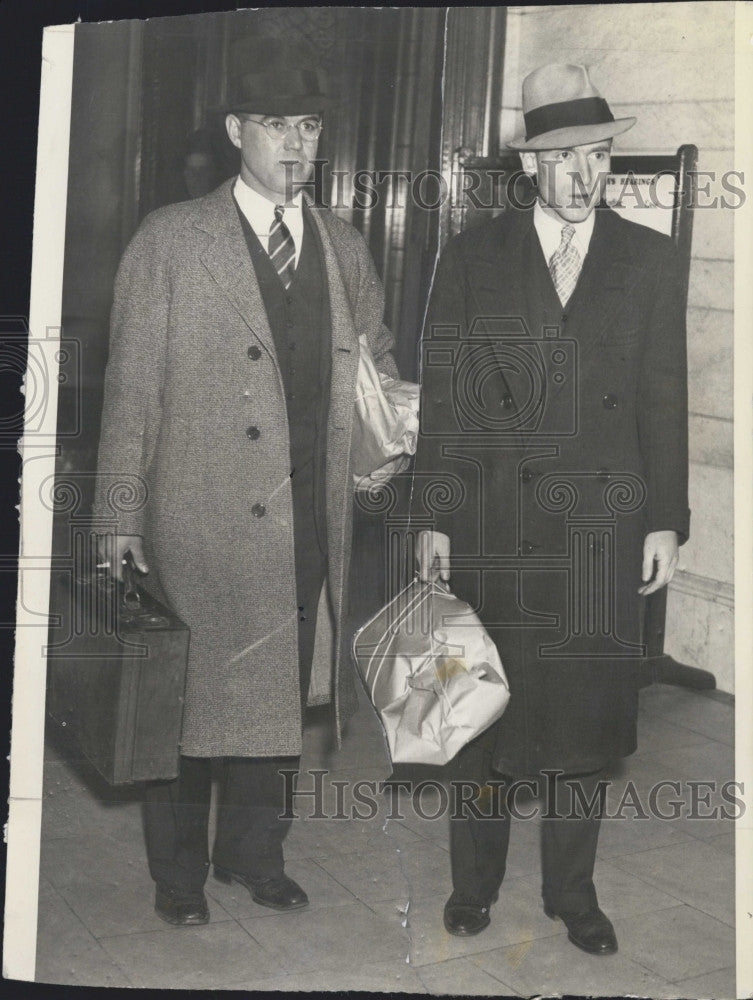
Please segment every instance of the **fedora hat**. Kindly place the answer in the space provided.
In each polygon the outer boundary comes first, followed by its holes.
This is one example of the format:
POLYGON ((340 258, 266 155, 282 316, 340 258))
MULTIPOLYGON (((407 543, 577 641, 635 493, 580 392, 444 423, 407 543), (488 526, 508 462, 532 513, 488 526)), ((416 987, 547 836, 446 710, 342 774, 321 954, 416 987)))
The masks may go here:
POLYGON ((582 65, 553 63, 539 68, 527 75, 522 84, 522 105, 526 131, 525 136, 518 136, 507 143, 508 147, 519 151, 564 148, 596 142, 625 132, 635 124, 634 116, 615 120, 606 101, 591 83, 587 68, 582 65))
POLYGON ((334 103, 328 74, 316 61, 311 50, 307 46, 286 42, 279 38, 254 36, 239 39, 230 50, 226 100, 216 110, 226 113, 240 112, 268 114, 295 115, 320 113, 334 103))

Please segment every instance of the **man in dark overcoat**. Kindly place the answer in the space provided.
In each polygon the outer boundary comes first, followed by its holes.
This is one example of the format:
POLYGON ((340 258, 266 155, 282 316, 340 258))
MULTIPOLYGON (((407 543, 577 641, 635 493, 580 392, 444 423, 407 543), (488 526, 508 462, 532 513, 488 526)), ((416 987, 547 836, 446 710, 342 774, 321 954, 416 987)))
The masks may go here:
MULTIPOLYGON (((441 256, 434 280, 423 343, 421 434, 417 454, 413 512, 434 527, 418 535, 419 565, 423 578, 452 577, 453 591, 474 607, 501 652, 512 695, 504 717, 458 755, 453 774, 479 782, 535 778, 539 791, 562 788, 564 777, 591 803, 608 764, 635 751, 639 688, 647 679, 641 624, 644 598, 669 582, 688 532, 686 359, 684 301, 676 252, 670 238, 625 220, 600 202, 608 176, 612 137, 631 128, 635 118, 615 120, 582 66, 554 64, 533 71, 522 84, 526 135, 510 142, 536 186, 535 205, 515 208, 452 239, 441 256)), ((613 926, 599 908, 593 880, 601 801, 569 818, 573 794, 558 807, 549 795, 542 820, 542 893, 546 914, 564 919, 572 942, 595 955, 617 950, 613 926)), ((468 935, 484 930, 503 878, 510 826, 508 796, 492 795, 494 808, 483 809, 480 795, 476 811, 451 822, 452 894, 445 907, 445 926, 451 934, 468 935)))
POLYGON ((216 877, 245 885, 259 904, 286 911, 307 905, 306 892, 284 873, 283 840, 287 832, 280 767, 297 767, 316 636, 332 639, 329 686, 336 734, 357 705, 350 664, 340 659, 352 526, 353 479, 350 455, 360 336, 366 337, 379 370, 395 376, 391 335, 382 323, 383 291, 367 247, 356 229, 314 205, 301 188, 311 175, 325 110, 332 104, 327 77, 308 55, 263 38, 237 53, 225 111, 227 135, 240 154, 240 173, 203 198, 163 207, 145 219, 124 254, 116 280, 99 457, 97 514, 118 524, 107 549, 115 574, 128 551, 152 588, 191 628, 179 779, 151 784, 146 791, 146 844, 158 915, 172 924, 200 924, 210 919, 203 889, 209 868, 208 835, 212 759, 222 759, 222 782, 212 858, 216 877), (136 487, 129 504, 111 484, 113 475, 136 487))

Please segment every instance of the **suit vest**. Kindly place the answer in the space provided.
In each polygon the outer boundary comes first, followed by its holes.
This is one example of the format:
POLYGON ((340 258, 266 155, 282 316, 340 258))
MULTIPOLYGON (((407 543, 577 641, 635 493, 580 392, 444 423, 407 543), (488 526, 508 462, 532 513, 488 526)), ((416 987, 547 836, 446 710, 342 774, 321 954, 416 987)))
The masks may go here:
POLYGON ((319 237, 311 220, 308 209, 304 207, 304 233, 297 267, 289 289, 285 289, 267 253, 240 209, 239 215, 269 322, 284 386, 289 426, 292 487, 297 544, 306 542, 306 526, 313 519, 321 551, 326 553, 326 440, 329 392, 331 339, 331 323, 327 277, 319 237))

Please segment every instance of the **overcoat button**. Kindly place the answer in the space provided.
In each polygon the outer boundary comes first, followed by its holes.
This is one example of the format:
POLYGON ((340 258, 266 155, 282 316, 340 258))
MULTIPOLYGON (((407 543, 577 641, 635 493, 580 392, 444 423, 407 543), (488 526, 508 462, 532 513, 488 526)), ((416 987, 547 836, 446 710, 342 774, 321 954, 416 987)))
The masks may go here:
POLYGON ((249 358, 252 360, 259 360, 262 352, 258 346, 254 345, 249 346, 247 353, 249 358))
POLYGON ((521 551, 523 555, 528 555, 533 553, 537 549, 541 547, 536 544, 524 539, 521 543, 521 551))
POLYGON ((248 427, 246 433, 248 438, 252 440, 257 440, 260 436, 260 432, 258 428, 254 426, 248 427))
POLYGON ((605 394, 602 398, 602 404, 605 409, 614 409, 618 406, 618 401, 616 396, 612 394, 605 394))
POLYGON ((526 483, 530 482, 533 477, 533 472, 529 468, 525 467, 520 471, 520 478, 522 482, 526 483))
POLYGON ((251 512, 254 517, 259 518, 263 517, 266 512, 266 508, 264 504, 257 503, 252 506, 251 512))
POLYGON ((605 469, 600 469, 597 474, 597 477, 602 480, 606 480, 610 478, 610 474, 609 470, 605 469))
POLYGON ((502 397, 501 402, 502 407, 507 410, 511 409, 513 405, 512 397, 508 393, 502 397))

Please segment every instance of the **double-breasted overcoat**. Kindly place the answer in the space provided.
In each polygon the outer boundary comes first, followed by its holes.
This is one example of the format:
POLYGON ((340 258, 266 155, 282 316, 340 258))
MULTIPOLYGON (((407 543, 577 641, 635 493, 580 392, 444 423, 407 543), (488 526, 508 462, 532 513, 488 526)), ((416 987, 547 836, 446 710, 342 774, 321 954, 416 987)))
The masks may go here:
POLYGON ((499 647, 510 684, 511 700, 493 734, 495 767, 508 775, 560 768, 569 773, 586 772, 635 750, 638 689, 647 677, 641 628, 644 599, 640 595, 643 540, 649 531, 676 530, 682 543, 688 535, 686 358, 684 300, 676 252, 670 239, 600 206, 577 287, 564 310, 557 298, 529 211, 512 211, 457 236, 445 248, 435 276, 423 341, 421 422, 411 514, 415 528, 432 527, 451 536, 452 590, 471 603, 499 647))
MULTIPOLYGON (((123 255, 116 282, 99 454, 96 513, 123 533, 143 536, 150 568, 151 587, 160 592, 191 630, 181 753, 198 756, 294 756, 302 750, 289 433, 284 388, 266 313, 228 181, 206 197, 162 208, 146 218, 123 255)), ((382 323, 383 291, 365 243, 355 229, 328 211, 309 206, 326 271, 331 319, 331 377, 326 443, 326 509, 329 593, 334 625, 333 697, 337 731, 356 703, 350 664, 340 656, 351 541, 353 492, 350 453, 360 334, 365 334, 379 369, 395 375, 391 335, 382 323)))

